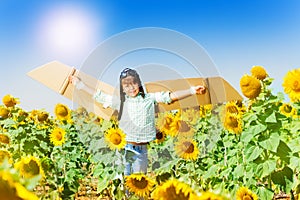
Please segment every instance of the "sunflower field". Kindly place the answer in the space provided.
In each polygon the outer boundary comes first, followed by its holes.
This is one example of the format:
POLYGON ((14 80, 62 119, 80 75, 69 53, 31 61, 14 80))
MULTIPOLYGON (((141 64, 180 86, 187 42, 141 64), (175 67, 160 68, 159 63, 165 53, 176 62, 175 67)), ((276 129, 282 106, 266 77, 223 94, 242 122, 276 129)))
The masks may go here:
POLYGON ((148 144, 149 165, 147 174, 134 174, 123 177, 124 148, 126 144, 126 137, 113 116, 110 120, 105 120, 80 107, 72 110, 65 105, 58 103, 54 108, 54 117, 44 110, 26 111, 19 107, 19 99, 9 94, 4 96, 0 108, 0 200, 23 200, 48 199, 55 200, 86 199, 112 199, 191 200, 255 200, 290 199, 300 200, 300 75, 300 69, 289 70, 283 79, 283 92, 273 94, 271 86, 273 80, 262 66, 255 66, 240 79, 240 88, 245 98, 243 101, 233 101, 215 105, 202 105, 196 108, 159 113, 156 119, 157 136, 155 141, 148 144), (125 197, 125 190, 130 192, 129 197, 125 197))

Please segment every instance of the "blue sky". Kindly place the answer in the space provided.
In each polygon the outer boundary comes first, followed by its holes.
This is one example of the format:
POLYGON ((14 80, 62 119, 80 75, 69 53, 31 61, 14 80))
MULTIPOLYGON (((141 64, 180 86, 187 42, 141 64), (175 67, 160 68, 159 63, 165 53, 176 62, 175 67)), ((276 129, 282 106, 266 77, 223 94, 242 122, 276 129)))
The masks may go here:
POLYGON ((0 96, 7 94, 20 98, 22 108, 28 110, 43 108, 52 113, 55 103, 63 103, 72 107, 72 102, 64 98, 42 85, 28 77, 26 73, 39 66, 54 60, 60 61, 66 64, 80 68, 89 55, 104 41, 120 33, 133 29, 147 27, 156 27, 170 29, 186 35, 203 47, 215 64, 221 76, 229 82, 239 91, 239 81, 242 75, 249 73, 252 65, 260 65, 265 67, 269 75, 275 79, 271 87, 276 91, 283 91, 281 85, 283 78, 287 71, 300 67, 300 25, 300 2, 296 0, 170 0, 133 0, 69 1, 65 0, 55 1, 46 0, 42 1, 34 0, 25 1, 9 0, 1 0, 0 5, 0 59, 1 79, 0 96), (63 30, 57 33, 57 29, 63 30))

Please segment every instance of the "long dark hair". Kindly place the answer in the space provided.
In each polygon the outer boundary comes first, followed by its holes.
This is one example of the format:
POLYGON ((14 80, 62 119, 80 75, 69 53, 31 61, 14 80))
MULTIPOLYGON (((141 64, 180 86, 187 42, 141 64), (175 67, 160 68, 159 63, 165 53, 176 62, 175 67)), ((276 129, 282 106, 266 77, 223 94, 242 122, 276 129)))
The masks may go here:
POLYGON ((145 95, 145 94, 143 86, 140 78, 139 75, 136 70, 128 68, 125 68, 120 74, 119 82, 120 86, 120 108, 118 114, 118 120, 120 120, 122 115, 124 103, 125 101, 125 93, 122 86, 122 80, 127 77, 130 76, 132 76, 133 77, 135 82, 138 84, 139 88, 139 93, 144 99, 145 95))

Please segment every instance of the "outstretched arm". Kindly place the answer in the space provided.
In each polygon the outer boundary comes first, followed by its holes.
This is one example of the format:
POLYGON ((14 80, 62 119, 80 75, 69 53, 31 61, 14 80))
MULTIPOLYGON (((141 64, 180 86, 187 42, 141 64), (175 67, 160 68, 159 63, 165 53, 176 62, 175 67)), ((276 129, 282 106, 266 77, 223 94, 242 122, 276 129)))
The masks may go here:
POLYGON ((91 88, 91 87, 83 83, 80 79, 81 78, 79 78, 75 76, 70 76, 69 78, 69 82, 75 86, 76 88, 76 89, 85 91, 86 92, 91 95, 94 95, 95 91, 95 88, 91 88))
POLYGON ((170 93, 170 97, 172 101, 174 101, 186 98, 186 97, 196 94, 204 94, 206 92, 206 88, 205 87, 201 85, 196 85, 198 86, 191 87, 190 89, 184 90, 180 90, 170 93))
POLYGON ((111 107, 115 109, 117 109, 112 106, 114 106, 112 103, 112 96, 102 92, 100 90, 96 90, 96 88, 93 88, 85 84, 78 77, 74 76, 70 76, 69 78, 69 82, 74 85, 77 90, 81 90, 86 92, 92 96, 96 101, 102 104, 103 104, 103 108, 111 107))

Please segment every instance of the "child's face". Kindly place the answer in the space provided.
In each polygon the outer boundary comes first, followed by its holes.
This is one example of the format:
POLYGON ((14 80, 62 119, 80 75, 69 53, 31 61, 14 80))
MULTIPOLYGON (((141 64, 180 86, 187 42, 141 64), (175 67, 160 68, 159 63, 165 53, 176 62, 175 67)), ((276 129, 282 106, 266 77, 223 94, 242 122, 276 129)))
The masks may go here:
POLYGON ((127 76, 126 78, 122 79, 121 84, 122 84, 123 90, 127 96, 128 95, 130 97, 136 97, 138 95, 139 91, 139 86, 137 82, 135 80, 133 76, 127 76))

